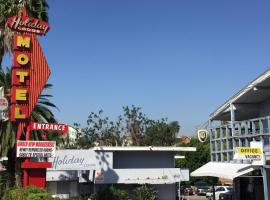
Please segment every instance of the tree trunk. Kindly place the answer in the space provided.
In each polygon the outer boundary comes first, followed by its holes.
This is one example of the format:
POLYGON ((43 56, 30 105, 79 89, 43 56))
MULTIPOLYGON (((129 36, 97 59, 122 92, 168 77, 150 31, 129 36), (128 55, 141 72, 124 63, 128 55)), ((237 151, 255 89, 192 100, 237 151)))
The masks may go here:
POLYGON ((16 147, 10 149, 8 153, 8 170, 11 175, 13 184, 14 184, 14 182, 17 187, 21 187, 22 186, 21 173, 21 161, 20 159, 16 159, 16 147))

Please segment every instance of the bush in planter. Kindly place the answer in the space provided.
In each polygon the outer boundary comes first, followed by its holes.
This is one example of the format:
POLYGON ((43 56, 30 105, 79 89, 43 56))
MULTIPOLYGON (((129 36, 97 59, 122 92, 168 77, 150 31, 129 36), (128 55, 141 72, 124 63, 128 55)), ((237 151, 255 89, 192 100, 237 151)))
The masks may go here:
MULTIPOLYGON (((53 199, 50 194, 43 189, 35 187, 29 186, 30 187, 22 188, 14 188, 7 190, 4 194, 2 198, 2 200, 53 200, 53 199)), ((54 200, 56 200, 55 198, 54 200)))
POLYGON ((118 189, 111 187, 106 187, 105 189, 101 190, 97 193, 95 198, 97 199, 95 200, 128 200, 129 198, 128 192, 125 190, 118 189))
POLYGON ((135 189, 135 199, 138 200, 158 200, 158 193, 156 189, 156 188, 150 185, 143 185, 135 189))

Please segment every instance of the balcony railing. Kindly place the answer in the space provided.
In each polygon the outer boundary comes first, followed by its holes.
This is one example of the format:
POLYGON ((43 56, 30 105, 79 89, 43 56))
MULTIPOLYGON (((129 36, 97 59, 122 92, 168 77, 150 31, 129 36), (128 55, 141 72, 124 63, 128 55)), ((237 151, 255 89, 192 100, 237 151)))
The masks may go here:
POLYGON ((233 153, 235 147, 249 147, 251 141, 255 140, 259 140, 264 142, 264 151, 270 151, 270 146, 269 142, 270 134, 269 127, 270 129, 270 116, 265 117, 253 119, 242 121, 235 121, 232 125, 231 122, 226 122, 222 125, 217 127, 210 127, 210 142, 211 160, 214 161, 229 162, 233 160, 233 153))

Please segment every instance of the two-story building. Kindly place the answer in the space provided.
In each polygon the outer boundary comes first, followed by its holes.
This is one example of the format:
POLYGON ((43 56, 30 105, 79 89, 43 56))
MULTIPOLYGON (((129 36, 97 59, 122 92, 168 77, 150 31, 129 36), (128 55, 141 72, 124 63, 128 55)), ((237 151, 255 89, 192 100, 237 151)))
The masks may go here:
POLYGON ((235 188, 235 199, 251 200, 262 199, 269 200, 269 183, 270 173, 269 169, 270 153, 270 93, 270 70, 268 70, 261 75, 233 96, 215 111, 210 115, 209 124, 209 129, 211 162, 210 162, 193 172, 191 176, 212 176, 233 179, 235 188), (259 154, 261 147, 262 155, 259 154))

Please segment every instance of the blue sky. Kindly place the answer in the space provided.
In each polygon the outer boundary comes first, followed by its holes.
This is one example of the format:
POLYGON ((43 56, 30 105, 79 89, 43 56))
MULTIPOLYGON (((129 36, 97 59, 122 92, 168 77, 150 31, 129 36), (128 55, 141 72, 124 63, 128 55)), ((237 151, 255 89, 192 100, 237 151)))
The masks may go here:
POLYGON ((54 96, 53 101, 62 111, 55 113, 59 121, 70 124, 78 122, 84 125, 90 112, 97 111, 102 108, 108 116, 113 119, 122 112, 122 106, 133 104, 142 107, 144 112, 153 119, 168 117, 169 121, 176 120, 181 124, 181 134, 194 134, 196 126, 206 121, 210 113, 236 92, 270 67, 270 2, 265 0, 258 1, 250 0, 228 0, 224 1, 210 0, 201 1, 197 0, 113 0, 90 0, 80 1, 48 0, 50 7, 49 12, 51 31, 41 40, 45 55, 52 71, 49 82, 53 84, 54 88, 51 92, 54 96))

